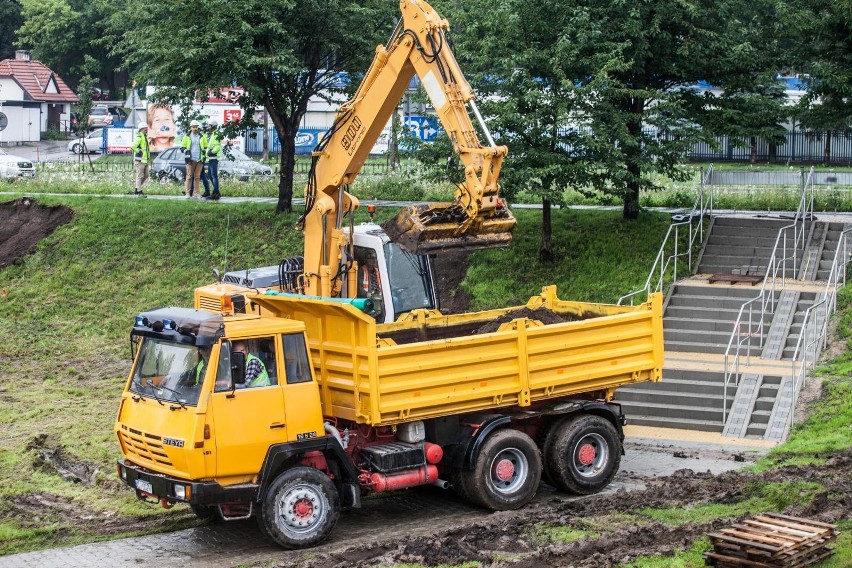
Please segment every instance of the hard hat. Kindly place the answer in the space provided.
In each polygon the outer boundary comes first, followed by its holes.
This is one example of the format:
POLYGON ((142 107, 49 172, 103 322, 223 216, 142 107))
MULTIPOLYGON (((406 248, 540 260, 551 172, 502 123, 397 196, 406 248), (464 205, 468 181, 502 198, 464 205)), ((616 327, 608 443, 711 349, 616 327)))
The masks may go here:
POLYGON ((200 122, 196 120, 192 120, 190 123, 190 127, 200 127, 200 122))
POLYGON ((214 119, 209 121, 208 126, 214 128, 218 127, 218 122, 214 119))
POLYGON ((140 123, 138 127, 139 130, 148 129, 149 127, 147 123, 143 121, 143 122, 140 123))

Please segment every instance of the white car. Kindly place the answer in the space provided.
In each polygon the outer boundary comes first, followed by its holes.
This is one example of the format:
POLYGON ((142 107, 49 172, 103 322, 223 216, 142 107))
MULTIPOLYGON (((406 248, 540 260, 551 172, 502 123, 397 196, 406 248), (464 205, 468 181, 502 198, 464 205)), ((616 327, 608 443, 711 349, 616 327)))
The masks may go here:
POLYGON ((90 153, 95 152, 104 153, 104 143, 103 128, 98 128, 89 133, 87 136, 71 140, 68 144, 67 150, 76 154, 82 154, 84 151, 84 143, 85 145, 85 149, 90 153))
POLYGON ((33 162, 29 159, 16 156, 7 153, 0 148, 0 179, 9 180, 13 180, 19 178, 35 178, 36 172, 33 162))

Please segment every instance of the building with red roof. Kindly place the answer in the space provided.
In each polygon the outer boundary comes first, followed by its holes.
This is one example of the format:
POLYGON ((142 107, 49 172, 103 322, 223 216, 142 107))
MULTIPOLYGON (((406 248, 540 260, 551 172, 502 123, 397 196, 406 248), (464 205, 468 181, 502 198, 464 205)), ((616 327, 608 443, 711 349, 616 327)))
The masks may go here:
POLYGON ((0 140, 2 144, 41 141, 41 133, 51 128, 60 131, 66 130, 70 120, 71 105, 79 101, 78 97, 59 76, 41 62, 32 60, 28 51, 18 50, 14 59, 0 60, 0 140))

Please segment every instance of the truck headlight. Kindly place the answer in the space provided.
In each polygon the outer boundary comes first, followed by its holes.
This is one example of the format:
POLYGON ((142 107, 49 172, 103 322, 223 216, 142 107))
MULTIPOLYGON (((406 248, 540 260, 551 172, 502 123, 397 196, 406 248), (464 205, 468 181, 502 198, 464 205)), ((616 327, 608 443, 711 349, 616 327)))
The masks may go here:
POLYGON ((186 501, 190 499, 191 493, 191 488, 188 486, 175 484, 174 487, 174 496, 178 499, 186 501))

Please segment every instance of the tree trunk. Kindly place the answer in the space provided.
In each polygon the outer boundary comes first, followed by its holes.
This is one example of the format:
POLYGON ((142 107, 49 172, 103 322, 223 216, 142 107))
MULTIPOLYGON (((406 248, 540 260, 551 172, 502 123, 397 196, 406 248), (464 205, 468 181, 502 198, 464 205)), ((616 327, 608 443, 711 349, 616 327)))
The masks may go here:
POLYGON ((295 137, 297 130, 290 129, 285 132, 278 132, 281 149, 281 153, 279 157, 280 168, 278 201, 276 207, 276 213, 280 213, 284 212, 288 213, 292 213, 293 180, 295 165, 295 137))
POLYGON ((777 145, 771 142, 768 147, 768 162, 772 164, 776 163, 777 159, 777 145))
POLYGON ((830 164, 831 154, 831 140, 833 132, 831 130, 827 130, 825 139, 824 148, 824 153, 823 164, 827 166, 830 164))
POLYGON ((623 219, 637 219, 639 215, 639 200, 641 169, 639 162, 641 127, 641 121, 644 110, 644 98, 632 98, 629 103, 629 111, 632 115, 627 123, 629 135, 636 141, 626 152, 627 170, 630 174, 625 189, 623 200, 623 219))
POLYGON ((749 141, 750 143, 750 164, 754 166, 757 162, 757 142, 756 137, 752 136, 749 141))
POLYGON ((552 227, 551 204, 547 198, 542 198, 542 222, 541 237, 539 255, 539 259, 541 263, 552 263, 554 259, 552 248, 552 227))

